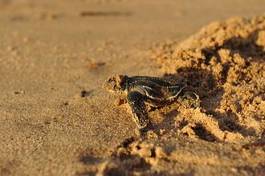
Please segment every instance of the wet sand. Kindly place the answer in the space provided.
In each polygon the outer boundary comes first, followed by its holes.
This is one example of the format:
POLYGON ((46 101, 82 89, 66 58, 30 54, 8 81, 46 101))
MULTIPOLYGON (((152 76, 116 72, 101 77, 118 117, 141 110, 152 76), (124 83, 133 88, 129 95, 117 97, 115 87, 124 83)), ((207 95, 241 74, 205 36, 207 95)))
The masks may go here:
POLYGON ((0 44, 0 97, 0 175, 157 175, 265 175, 264 122, 265 110, 264 101, 264 45, 264 17, 251 18, 264 14, 265 3, 257 0, 249 1, 210 1, 204 0, 199 2, 187 1, 159 1, 95 0, 59 1, 55 2, 50 0, 38 2, 27 0, 15 1, 1 0, 0 5, 0 44), (155 127, 140 139, 137 135, 137 129, 125 105, 117 106, 114 101, 119 97, 102 89, 103 80, 114 74, 141 75, 168 77, 178 80, 184 80, 196 90, 201 98, 201 107, 193 108, 181 101, 148 113, 155 127), (237 18, 227 19, 235 16, 248 17, 247 19, 237 18))

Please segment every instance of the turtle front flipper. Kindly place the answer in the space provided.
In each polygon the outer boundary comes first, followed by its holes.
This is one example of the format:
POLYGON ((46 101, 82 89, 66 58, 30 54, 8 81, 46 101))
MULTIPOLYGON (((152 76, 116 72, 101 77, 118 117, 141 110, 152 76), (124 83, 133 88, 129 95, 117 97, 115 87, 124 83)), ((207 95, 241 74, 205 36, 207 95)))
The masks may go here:
POLYGON ((145 101, 145 96, 140 93, 136 91, 131 91, 133 92, 129 92, 127 97, 128 101, 129 104, 133 115, 133 117, 139 129, 142 129, 148 126, 149 122, 148 115, 146 110, 145 101))

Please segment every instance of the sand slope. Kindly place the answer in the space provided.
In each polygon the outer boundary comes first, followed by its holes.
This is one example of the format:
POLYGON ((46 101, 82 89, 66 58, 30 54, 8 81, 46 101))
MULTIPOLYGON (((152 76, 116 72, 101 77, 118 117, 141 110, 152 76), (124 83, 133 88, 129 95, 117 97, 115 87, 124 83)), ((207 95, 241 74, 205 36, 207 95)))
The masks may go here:
POLYGON ((155 127, 144 136, 132 138, 122 143, 113 154, 112 158, 104 163, 101 173, 107 174, 125 174, 164 175, 174 175, 178 174, 189 175, 210 175, 214 174, 223 175, 246 174, 261 175, 265 174, 265 97, 265 48, 265 17, 256 17, 251 19, 241 18, 233 18, 223 22, 216 22, 205 27, 185 41, 179 44, 172 42, 165 43, 153 50, 153 58, 156 59, 162 70, 166 73, 164 77, 177 81, 184 81, 196 91, 200 97, 201 106, 196 108, 191 107, 190 102, 180 101, 166 107, 149 113, 155 127))

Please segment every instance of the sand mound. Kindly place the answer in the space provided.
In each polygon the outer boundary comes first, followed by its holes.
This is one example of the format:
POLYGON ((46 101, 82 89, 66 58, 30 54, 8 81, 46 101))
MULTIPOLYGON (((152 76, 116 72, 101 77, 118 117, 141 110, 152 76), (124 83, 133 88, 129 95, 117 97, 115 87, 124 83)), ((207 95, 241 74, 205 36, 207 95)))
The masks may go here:
POLYGON ((187 121, 192 121, 189 119, 200 119, 200 113, 204 113, 206 120, 202 123, 203 127, 212 122, 211 130, 209 126, 203 128, 208 128, 210 133, 213 134, 220 130, 215 137, 221 140, 225 140, 231 142, 236 142, 235 137, 241 141, 260 138, 265 132, 265 17, 256 17, 251 19, 239 18, 233 18, 223 22, 215 22, 203 28, 196 34, 185 41, 179 44, 172 42, 164 44, 154 50, 153 58, 157 60, 164 72, 178 79, 183 79, 197 91, 201 97, 202 105, 200 112, 191 114, 187 117, 184 113, 180 113, 179 116, 185 116, 187 121), (229 136, 233 138, 226 138, 229 136))
POLYGON ((169 42, 161 44, 152 51, 153 57, 165 73, 166 78, 176 81, 184 81, 200 95, 201 105, 197 108, 190 106, 189 102, 179 102, 148 113, 155 128, 140 138, 131 138, 126 140, 113 152, 112 156, 101 163, 97 172, 101 175, 192 175, 196 172, 196 175, 260 175, 264 174, 265 158, 265 34, 265 17, 256 17, 251 19, 237 18, 230 19, 224 22, 216 22, 209 25, 182 43, 169 42))

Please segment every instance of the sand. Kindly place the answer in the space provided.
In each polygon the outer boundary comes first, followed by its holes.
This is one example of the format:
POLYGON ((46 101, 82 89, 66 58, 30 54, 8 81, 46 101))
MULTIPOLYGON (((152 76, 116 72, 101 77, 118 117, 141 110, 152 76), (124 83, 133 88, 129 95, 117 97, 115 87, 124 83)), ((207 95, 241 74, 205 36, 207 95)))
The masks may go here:
POLYGON ((204 0, 199 2, 187 1, 166 1, 88 0, 65 1, 4 0, 0 2, 0 82, 0 175, 155 175, 265 175, 265 62, 265 30, 264 3, 258 0, 246 1, 227 0, 215 2, 204 0), (141 75, 158 76, 177 81, 184 81, 195 89, 200 97, 200 107, 196 108, 184 101, 179 101, 165 107, 157 109, 148 113, 155 128, 139 138, 136 126, 127 110, 126 105, 117 105, 118 95, 111 94, 101 87, 105 79, 114 74, 141 75))

